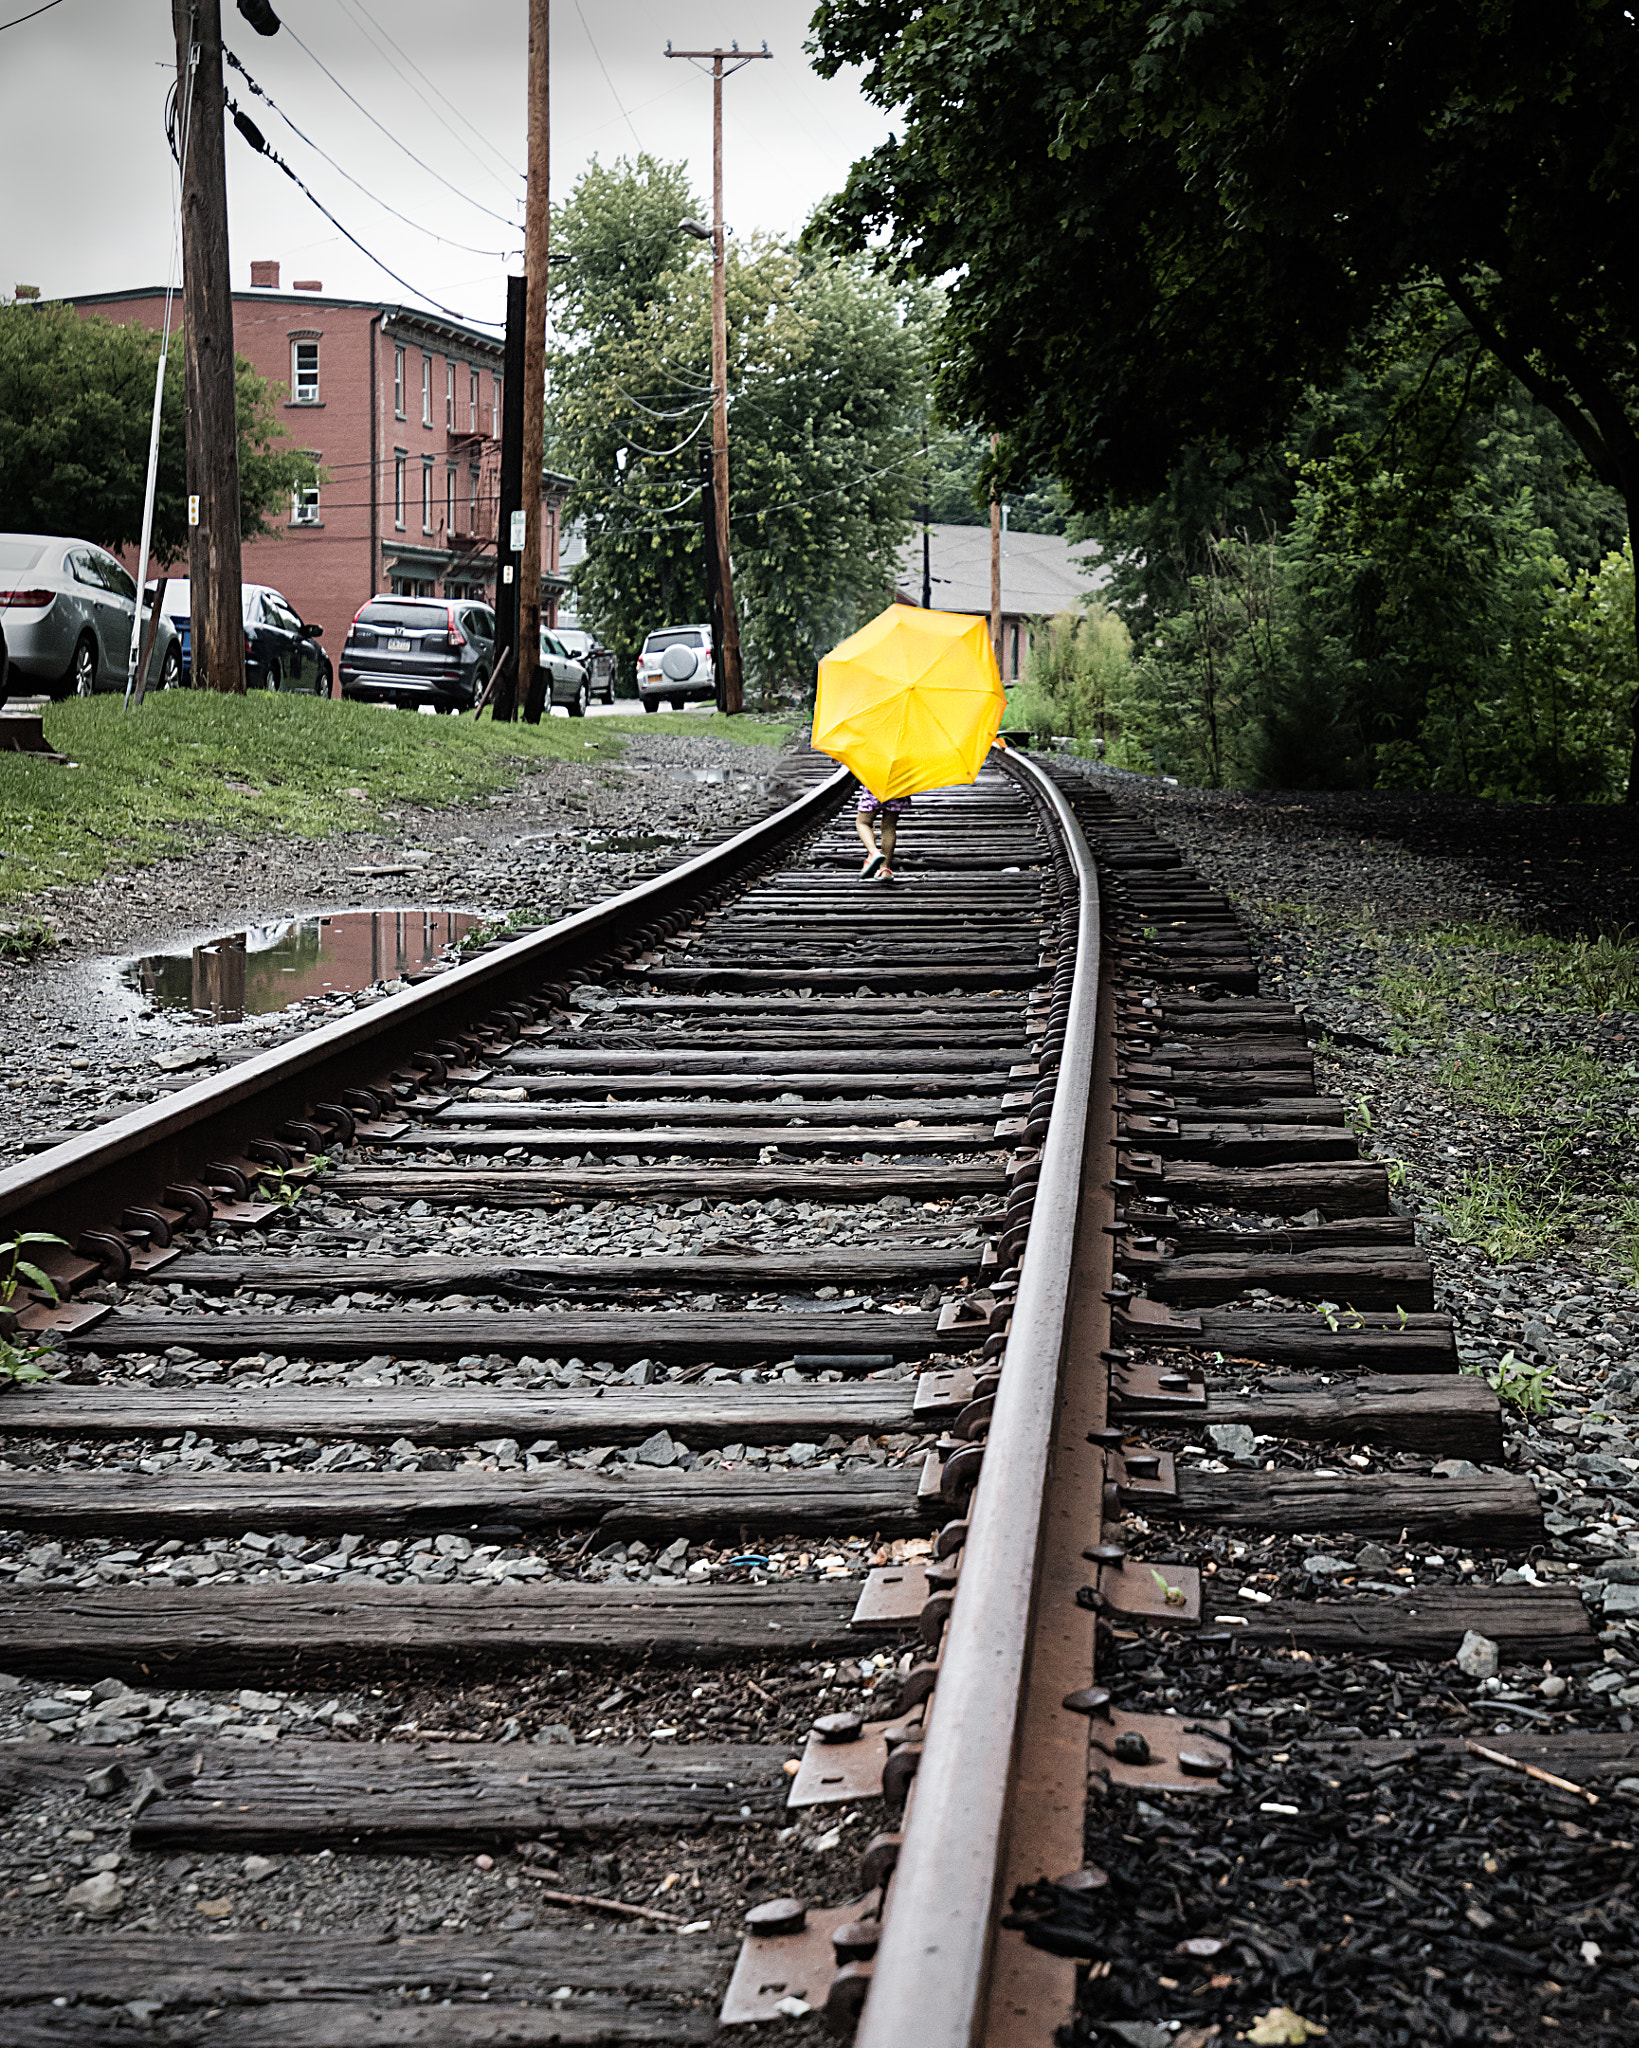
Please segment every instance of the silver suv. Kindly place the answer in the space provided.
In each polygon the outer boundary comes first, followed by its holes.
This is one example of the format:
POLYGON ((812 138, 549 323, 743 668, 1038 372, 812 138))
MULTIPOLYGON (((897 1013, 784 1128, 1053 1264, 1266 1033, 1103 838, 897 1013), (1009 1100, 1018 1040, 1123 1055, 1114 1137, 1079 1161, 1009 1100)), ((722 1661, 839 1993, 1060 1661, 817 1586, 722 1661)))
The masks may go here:
POLYGON ((639 697, 646 712, 657 712, 664 702, 671 705, 716 698, 716 678, 709 624, 669 627, 649 634, 637 662, 636 677, 639 697))

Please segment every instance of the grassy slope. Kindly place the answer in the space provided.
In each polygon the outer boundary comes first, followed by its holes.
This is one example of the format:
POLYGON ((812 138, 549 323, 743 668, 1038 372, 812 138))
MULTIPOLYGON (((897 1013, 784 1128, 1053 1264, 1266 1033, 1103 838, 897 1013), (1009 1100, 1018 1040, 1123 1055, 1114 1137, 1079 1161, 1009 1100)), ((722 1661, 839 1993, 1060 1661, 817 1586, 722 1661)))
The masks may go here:
POLYGON ((224 833, 246 838, 282 834, 314 839, 372 826, 384 804, 452 804, 510 786, 535 762, 617 760, 628 736, 670 731, 777 746, 789 728, 745 719, 664 714, 579 721, 552 718, 535 728, 404 714, 308 697, 171 692, 151 698, 139 713, 125 713, 117 696, 56 704, 46 710, 46 736, 79 766, 67 769, 26 755, 0 755, 0 902, 23 905, 49 885, 93 880, 108 871, 198 849, 224 833))

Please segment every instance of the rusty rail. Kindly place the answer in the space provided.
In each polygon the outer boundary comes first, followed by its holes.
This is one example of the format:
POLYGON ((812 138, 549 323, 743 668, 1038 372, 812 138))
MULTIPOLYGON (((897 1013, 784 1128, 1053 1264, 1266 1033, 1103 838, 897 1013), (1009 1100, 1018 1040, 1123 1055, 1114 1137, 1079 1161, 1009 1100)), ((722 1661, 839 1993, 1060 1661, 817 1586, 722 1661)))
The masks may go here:
POLYGON ((506 1002, 538 993, 557 973, 588 968, 660 921, 705 907, 715 897, 783 856, 791 841, 824 822, 852 782, 840 769, 778 812, 656 877, 413 987, 144 1107, 39 1156, 0 1170, 0 1227, 51 1230, 73 1244, 84 1230, 104 1225, 134 1201, 152 1199, 168 1181, 188 1179, 200 1159, 229 1154, 282 1119, 298 1118, 357 1082, 371 1061, 391 1070, 446 1031, 464 1028, 506 1002))
MULTIPOLYGON (((859 2048, 965 2048, 982 2040, 1025 1699, 1028 1650, 1042 1568, 1052 1436, 1070 1324, 1072 1281, 1087 1162, 1099 986, 1100 922, 1095 871, 1085 838, 1067 801, 1041 769, 1015 753, 1005 765, 1045 803, 1080 887, 1075 963, 1050 1124, 1044 1144, 1029 1237, 1001 1376, 928 1728, 858 2035, 859 2048)), ((1066 2011, 1046 2021, 1038 2037, 1047 2042, 1066 2011)))

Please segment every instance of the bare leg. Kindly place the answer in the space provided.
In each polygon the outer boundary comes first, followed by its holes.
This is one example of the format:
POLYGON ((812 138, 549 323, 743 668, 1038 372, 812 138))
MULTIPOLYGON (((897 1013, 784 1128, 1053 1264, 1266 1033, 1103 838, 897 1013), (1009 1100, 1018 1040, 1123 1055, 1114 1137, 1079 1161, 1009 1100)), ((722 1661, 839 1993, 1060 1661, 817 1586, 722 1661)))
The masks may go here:
POLYGON ((892 814, 881 814, 879 824, 883 864, 882 873, 890 873, 896 839, 896 820, 892 814))
POLYGON ((867 857, 861 871, 862 878, 871 875, 879 865, 883 857, 879 851, 873 833, 873 827, 876 821, 873 814, 856 813, 855 821, 857 834, 866 850, 867 857))

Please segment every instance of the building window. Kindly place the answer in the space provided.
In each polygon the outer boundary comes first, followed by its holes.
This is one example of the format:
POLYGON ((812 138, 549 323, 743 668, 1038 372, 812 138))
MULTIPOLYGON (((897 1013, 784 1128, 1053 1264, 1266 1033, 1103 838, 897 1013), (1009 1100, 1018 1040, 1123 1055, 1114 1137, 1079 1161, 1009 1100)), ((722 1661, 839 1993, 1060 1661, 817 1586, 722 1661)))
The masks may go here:
POLYGON ((492 418, 491 431, 492 437, 499 439, 501 432, 501 418, 503 403, 503 377, 498 371, 493 377, 492 407, 491 412, 492 418))
POLYGON ((320 524, 320 489, 315 485, 298 488, 293 494, 292 524, 296 525, 311 526, 320 524))
POLYGON ((469 469, 469 533, 476 537, 478 533, 479 470, 474 467, 469 469))
POLYGON ((292 343, 292 389, 294 402, 298 404, 316 404, 319 400, 319 343, 315 340, 300 340, 292 343))
POLYGON ((394 464, 394 492, 395 526, 402 531, 405 526, 406 500, 406 477, 407 457, 405 451, 395 451, 394 464))
POLYGON ((429 427, 433 424, 431 391, 432 387, 432 357, 424 352, 421 357, 422 409, 423 425, 429 427))
POLYGON ((433 476, 434 466, 432 458, 423 458, 422 493, 422 531, 427 534, 433 533, 433 476))
POLYGON ((396 346, 394 352, 394 412, 396 418, 405 418, 405 350, 403 346, 396 346))
POLYGON ((455 466, 449 465, 446 472, 446 534, 453 534, 457 529, 456 504, 456 484, 457 472, 455 466))
POLYGON ((453 432, 456 426, 456 379, 457 371, 455 362, 446 359, 446 428, 453 432))
POLYGON ((469 414, 468 431, 475 434, 479 432, 480 400, 480 372, 472 367, 469 371, 469 414))

